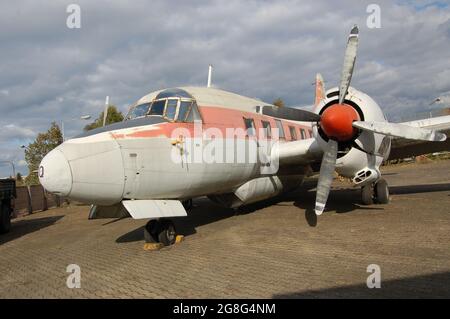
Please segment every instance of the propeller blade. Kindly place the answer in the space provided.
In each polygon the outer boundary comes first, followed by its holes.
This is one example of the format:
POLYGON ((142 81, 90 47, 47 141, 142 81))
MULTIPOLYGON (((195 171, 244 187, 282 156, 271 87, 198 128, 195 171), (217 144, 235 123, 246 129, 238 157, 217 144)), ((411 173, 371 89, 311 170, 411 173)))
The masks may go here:
POLYGON ((320 173, 317 187, 316 196, 315 211, 316 215, 321 215, 324 210, 328 197, 333 179, 333 175, 335 170, 338 148, 338 143, 330 138, 327 145, 327 148, 324 153, 320 169, 320 173))
POLYGON ((263 106, 262 114, 273 117, 284 119, 297 121, 312 122, 316 122, 320 121, 320 115, 312 112, 300 109, 291 108, 287 107, 267 106, 263 106))
POLYGON ((344 60, 339 89, 339 104, 342 104, 349 88, 354 68, 357 53, 358 43, 358 38, 359 30, 356 24, 352 29, 349 36, 345 53, 344 60))
POLYGON ((447 137, 445 134, 432 130, 416 127, 414 127, 402 124, 383 122, 375 122, 359 121, 355 121, 352 125, 357 128, 364 130, 373 132, 389 136, 398 137, 402 138, 415 140, 434 141, 445 141, 447 137))

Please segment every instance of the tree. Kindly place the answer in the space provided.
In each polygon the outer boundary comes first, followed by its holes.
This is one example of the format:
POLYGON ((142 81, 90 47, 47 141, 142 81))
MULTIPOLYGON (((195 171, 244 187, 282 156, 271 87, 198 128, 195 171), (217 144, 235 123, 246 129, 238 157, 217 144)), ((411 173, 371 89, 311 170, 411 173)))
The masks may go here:
POLYGON ((28 165, 29 173, 24 182, 28 185, 32 185, 39 184, 39 180, 36 173, 42 160, 48 153, 59 145, 62 144, 63 140, 62 134, 59 126, 54 122, 52 122, 50 127, 47 132, 43 133, 39 133, 37 137, 34 142, 29 144, 25 151, 25 159, 28 165))
MULTIPOLYGON (((108 108, 107 118, 106 121, 106 125, 108 125, 114 123, 123 121, 124 117, 122 113, 118 111, 116 106, 112 105, 111 104, 108 108)), ((84 130, 87 131, 97 128, 102 127, 103 125, 104 112, 101 112, 97 119, 93 122, 89 124, 84 127, 84 130)))
POLYGON ((16 185, 19 186, 23 186, 24 182, 22 174, 19 171, 16 175, 16 185))
POLYGON ((285 106, 284 102, 281 98, 277 98, 277 99, 273 101, 273 105, 280 107, 284 107, 285 106))

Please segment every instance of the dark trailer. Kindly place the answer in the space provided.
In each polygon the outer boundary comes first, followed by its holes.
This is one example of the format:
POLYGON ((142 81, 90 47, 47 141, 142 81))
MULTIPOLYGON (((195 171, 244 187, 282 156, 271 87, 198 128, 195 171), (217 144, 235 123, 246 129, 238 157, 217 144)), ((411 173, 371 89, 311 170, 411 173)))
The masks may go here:
POLYGON ((0 179, 0 233, 5 233, 9 231, 11 227, 11 215, 13 211, 14 200, 16 197, 16 184, 14 179, 0 179))

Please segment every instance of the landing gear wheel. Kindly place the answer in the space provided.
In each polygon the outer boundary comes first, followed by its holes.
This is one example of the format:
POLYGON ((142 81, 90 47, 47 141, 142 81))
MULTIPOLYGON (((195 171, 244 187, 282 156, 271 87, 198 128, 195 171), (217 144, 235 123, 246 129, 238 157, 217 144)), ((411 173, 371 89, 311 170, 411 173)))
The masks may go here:
POLYGON ((160 225, 159 229, 158 238, 159 242, 167 246, 173 245, 176 241, 176 236, 177 236, 176 232, 175 227, 172 221, 168 220, 162 220, 161 222, 160 220, 160 225))
POLYGON ((377 203, 382 204, 388 204, 389 202, 389 190, 387 182, 383 179, 380 179, 375 185, 375 196, 377 203))
POLYGON ((368 184, 361 187, 361 199, 363 204, 366 205, 372 205, 373 203, 373 189, 372 184, 368 184))

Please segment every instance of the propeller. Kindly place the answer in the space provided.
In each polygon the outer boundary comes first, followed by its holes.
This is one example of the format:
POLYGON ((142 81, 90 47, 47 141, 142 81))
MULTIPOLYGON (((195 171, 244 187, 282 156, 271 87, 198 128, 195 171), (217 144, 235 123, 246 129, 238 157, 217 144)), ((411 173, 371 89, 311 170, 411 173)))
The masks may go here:
POLYGON ((350 142, 350 145, 361 151, 371 155, 384 156, 373 151, 369 152, 364 149, 364 145, 355 140, 359 130, 367 131, 384 135, 404 138, 409 139, 431 141, 446 141, 446 135, 437 131, 395 123, 362 121, 358 112, 351 105, 344 103, 351 81, 354 69, 357 53, 359 38, 359 31, 356 24, 352 29, 348 38, 341 75, 339 89, 339 96, 338 103, 332 104, 323 111, 321 115, 304 110, 285 107, 263 106, 262 113, 269 116, 291 120, 309 122, 317 122, 321 129, 328 139, 324 152, 321 164, 316 194, 315 209, 316 215, 321 215, 324 210, 329 194, 336 165, 339 142, 350 142))
POLYGON ((321 215, 325 207, 329 194, 336 164, 338 148, 338 140, 351 138, 354 134, 354 127, 350 124, 355 120, 359 120, 359 116, 355 110, 350 106, 343 104, 345 96, 346 96, 350 85, 356 59, 359 38, 358 37, 359 31, 356 24, 352 29, 348 38, 341 75, 339 91, 339 103, 327 109, 323 114, 321 120, 321 127, 329 138, 322 160, 316 194, 315 209, 316 215, 321 215))
POLYGON ((359 28, 355 25, 352 29, 348 38, 341 75, 339 90, 339 104, 343 103, 348 91, 353 73, 357 52, 359 36, 359 28))
POLYGON ((338 148, 338 144, 335 140, 329 139, 328 143, 321 162, 320 172, 316 194, 315 211, 316 215, 321 215, 324 210, 328 197, 333 179, 333 175, 335 170, 338 148))
POLYGON ((432 130, 400 124, 395 123, 379 122, 355 121, 352 125, 357 128, 363 130, 377 133, 389 136, 398 137, 408 139, 430 141, 446 141, 446 135, 442 133, 432 130))

